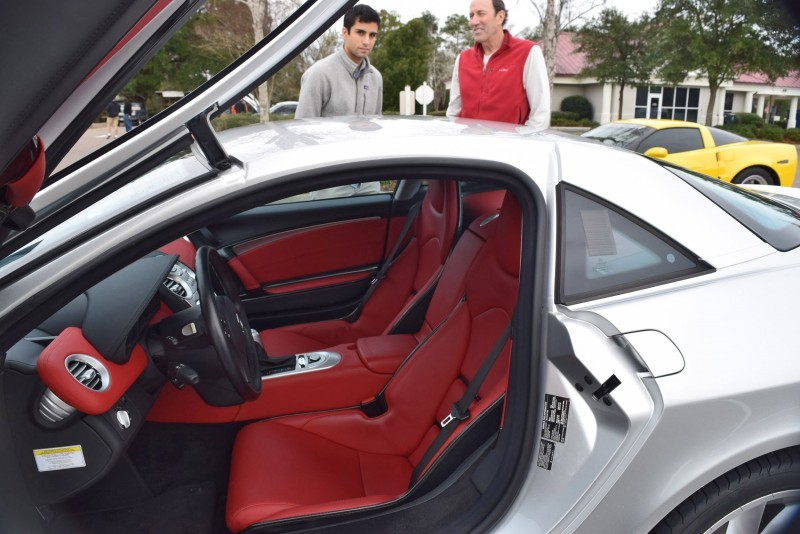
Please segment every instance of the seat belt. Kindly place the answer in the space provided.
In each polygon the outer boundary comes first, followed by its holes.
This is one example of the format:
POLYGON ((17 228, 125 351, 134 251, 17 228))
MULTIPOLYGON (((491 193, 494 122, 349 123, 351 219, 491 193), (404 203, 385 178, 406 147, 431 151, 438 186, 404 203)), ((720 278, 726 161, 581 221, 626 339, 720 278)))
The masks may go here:
POLYGON ((505 345, 511 334, 511 321, 509 323, 496 342, 460 399, 452 405, 451 413, 439 423, 440 431, 412 472, 411 484, 415 483, 432 458, 457 428, 459 422, 470 418, 469 406, 475 398, 479 389, 505 345))
POLYGON ((416 218, 419 213, 422 203, 421 201, 413 205, 399 234, 395 244, 389 256, 373 278, 369 287, 359 303, 358 306, 350 316, 350 320, 354 321, 358 319, 364 306, 376 289, 381 280, 386 277, 386 273, 391 266, 396 260, 402 248, 403 243, 416 218))

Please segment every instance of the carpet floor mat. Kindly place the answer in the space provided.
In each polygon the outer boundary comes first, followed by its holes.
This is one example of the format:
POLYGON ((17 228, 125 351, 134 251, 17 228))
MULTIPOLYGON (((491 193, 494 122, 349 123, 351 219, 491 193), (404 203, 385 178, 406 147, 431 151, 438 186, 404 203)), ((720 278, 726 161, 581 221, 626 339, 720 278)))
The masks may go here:
POLYGON ((212 534, 214 527, 215 506, 217 502, 216 489, 214 482, 209 481, 204 483, 177 487, 151 499, 130 507, 109 509, 82 514, 71 514, 58 517, 50 532, 60 534, 92 534, 96 533, 135 534, 149 533, 156 534, 164 533, 177 534, 212 534))

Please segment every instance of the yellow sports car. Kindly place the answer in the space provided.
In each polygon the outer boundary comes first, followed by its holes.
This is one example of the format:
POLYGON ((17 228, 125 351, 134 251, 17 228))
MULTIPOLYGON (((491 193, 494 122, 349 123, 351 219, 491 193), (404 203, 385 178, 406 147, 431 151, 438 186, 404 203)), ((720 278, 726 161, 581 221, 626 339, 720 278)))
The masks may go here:
POLYGON ((797 149, 789 144, 750 140, 730 132, 685 121, 650 119, 630 119, 611 122, 586 132, 581 136, 630 149, 651 157, 662 159, 695 171, 733 183, 792 186, 797 168, 797 149))

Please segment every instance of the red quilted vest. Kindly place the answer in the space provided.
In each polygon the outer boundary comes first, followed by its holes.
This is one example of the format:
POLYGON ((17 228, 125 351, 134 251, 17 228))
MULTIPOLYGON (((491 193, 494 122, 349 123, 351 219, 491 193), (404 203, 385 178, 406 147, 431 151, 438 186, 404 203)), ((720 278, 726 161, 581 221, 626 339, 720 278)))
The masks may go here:
POLYGON ((531 49, 535 43, 511 36, 505 29, 503 45, 491 56, 484 72, 484 54, 482 46, 476 42, 474 47, 461 53, 459 61, 459 84, 462 103, 460 117, 491 120, 519 124, 524 124, 529 117, 530 108, 523 83, 524 66, 531 49))

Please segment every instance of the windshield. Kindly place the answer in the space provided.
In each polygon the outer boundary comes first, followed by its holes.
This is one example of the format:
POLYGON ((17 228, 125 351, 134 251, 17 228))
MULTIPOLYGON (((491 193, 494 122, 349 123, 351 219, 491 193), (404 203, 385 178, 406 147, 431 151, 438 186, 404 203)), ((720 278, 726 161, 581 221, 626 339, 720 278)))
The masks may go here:
POLYGON ((800 212, 797 208, 785 203, 777 202, 763 195, 735 185, 669 165, 663 165, 669 170, 681 178, 703 194, 762 239, 776 249, 782 251, 787 251, 800 246, 800 212))
POLYGON ((634 124, 609 123, 582 134, 582 136, 600 141, 606 144, 622 147, 630 149, 634 149, 642 139, 655 130, 651 127, 634 124))

